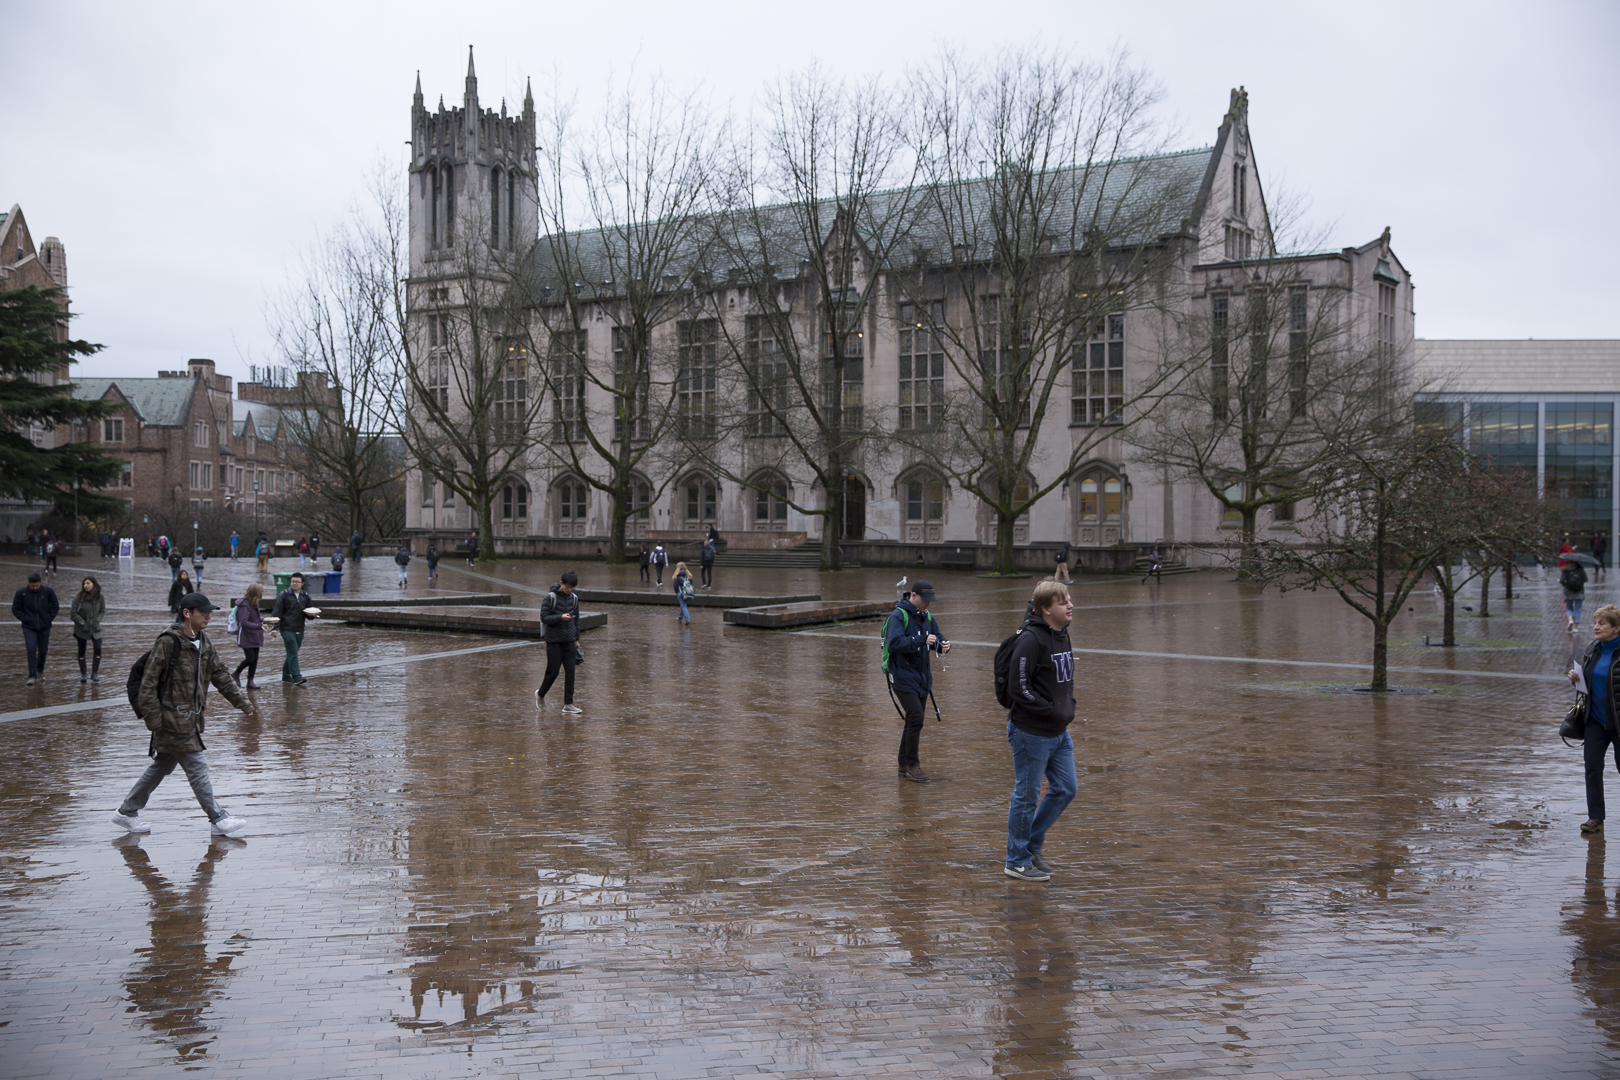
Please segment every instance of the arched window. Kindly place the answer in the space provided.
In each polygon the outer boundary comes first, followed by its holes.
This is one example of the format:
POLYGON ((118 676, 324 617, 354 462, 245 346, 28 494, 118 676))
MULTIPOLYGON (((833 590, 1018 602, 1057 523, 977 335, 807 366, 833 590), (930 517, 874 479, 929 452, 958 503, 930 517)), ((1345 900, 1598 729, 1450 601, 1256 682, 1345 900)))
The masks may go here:
POLYGON ((585 536, 588 523, 588 485, 582 480, 566 478, 557 485, 555 498, 557 525, 557 534, 563 536, 585 536))
POLYGON ((865 536, 867 486, 860 477, 853 475, 847 477, 844 492, 843 517, 843 538, 847 540, 863 540, 865 536))
POLYGON ((500 246, 501 232, 502 171, 497 167, 492 170, 490 188, 491 192, 490 215, 491 228, 490 241, 490 247, 497 250, 500 246))
POLYGON ((906 519, 908 523, 922 523, 943 521, 944 485, 940 479, 925 475, 917 475, 908 480, 905 487, 906 509, 906 519))
POLYGON ((427 170, 427 184, 430 193, 429 206, 429 239, 430 247, 436 249, 440 246, 440 222, 442 191, 442 182, 438 169, 430 166, 427 170))
POLYGON ((717 488, 712 480, 703 476, 694 476, 686 481, 683 487, 685 507, 685 520, 689 528, 717 520, 717 488))
POLYGON ((442 173, 444 189, 444 243, 454 243, 455 198, 454 169, 451 164, 445 163, 442 167, 442 173))
POLYGON ((520 483, 508 483, 503 486, 501 503, 503 521, 527 521, 528 493, 526 485, 520 483))
POLYGON ((1118 525, 1122 516, 1122 485, 1118 477, 1099 469, 1087 473, 1080 482, 1078 490, 1078 514, 1081 525, 1113 524, 1118 525))
POLYGON ((788 516, 789 485, 784 477, 774 476, 767 481, 763 479, 756 481, 754 504, 754 524, 756 529, 785 528, 788 516))

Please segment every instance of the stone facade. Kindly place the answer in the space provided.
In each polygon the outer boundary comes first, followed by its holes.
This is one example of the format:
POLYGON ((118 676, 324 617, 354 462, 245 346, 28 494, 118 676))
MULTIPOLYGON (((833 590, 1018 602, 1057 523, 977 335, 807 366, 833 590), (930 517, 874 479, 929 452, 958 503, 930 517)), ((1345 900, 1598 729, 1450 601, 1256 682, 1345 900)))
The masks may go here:
MULTIPOLYGON (((1094 435, 1096 420, 1087 418, 1085 374, 1077 371, 1049 407, 1035 457, 1035 483, 1061 482, 1015 525, 1015 546, 1044 554, 1063 540, 1083 548, 1147 547, 1159 541, 1211 549, 1226 545, 1234 528, 1218 501, 1202 487, 1135 464, 1125 439, 1107 436, 1066 476, 1040 475, 1041 462, 1069 462, 1073 448, 1094 435)), ((500 201, 494 183, 532 170, 532 101, 517 119, 478 110, 475 78, 470 65, 463 108, 427 113, 418 84, 412 110, 413 159, 410 203, 413 334, 428 343, 429 296, 442 305, 446 292, 429 293, 447 235, 491 234, 490 208, 498 201, 507 225, 492 232, 494 244, 535 248, 529 264, 543 262, 533 206, 520 194, 500 201)), ((1246 96, 1236 91, 1211 147, 1165 156, 1155 167, 1189 177, 1173 275, 1189 312, 1219 295, 1241 296, 1271 232, 1249 131, 1246 96)), ((791 466, 781 438, 738 436, 721 452, 729 457, 723 470, 683 468, 637 477, 636 489, 659 494, 628 523, 627 540, 658 533, 699 537, 712 525, 729 534, 752 531, 802 532, 819 539, 823 519, 786 505, 824 506, 829 496, 791 466)), ((845 540, 873 562, 892 544, 896 561, 961 558, 995 542, 996 521, 977 498, 952 487, 944 473, 925 457, 857 453, 844 491, 845 540)), ((1329 298, 1346 336, 1373 339, 1408 362, 1414 333, 1412 278, 1392 251, 1387 228, 1381 237, 1357 246, 1283 257, 1294 280, 1329 298)), ((521 553, 560 550, 565 539, 598 551, 609 532, 612 499, 586 484, 555 455, 539 452, 509 480, 494 514, 497 550, 521 553)), ((901 320, 883 268, 873 268, 867 285, 883 296, 863 334, 859 408, 900 411, 901 320)), ((474 526, 469 509, 418 469, 407 475, 407 531, 418 536, 461 534, 474 526)), ((1116 332, 1128 385, 1157 365, 1165 313, 1147 306, 1122 310, 1116 332)), ((589 363, 613 371, 613 282, 605 281, 599 304, 587 305, 578 328, 589 363)), ((736 319, 739 339, 750 301, 748 284, 721 270, 703 276, 711 310, 736 319)), ((586 423, 606 423, 608 395, 587 384, 579 391, 586 423)), ((660 327, 663 355, 676 355, 676 325, 660 327)), ((819 332, 812 309, 799 331, 814 341, 819 332)), ((1267 521, 1262 527, 1289 528, 1287 521, 1267 521)))

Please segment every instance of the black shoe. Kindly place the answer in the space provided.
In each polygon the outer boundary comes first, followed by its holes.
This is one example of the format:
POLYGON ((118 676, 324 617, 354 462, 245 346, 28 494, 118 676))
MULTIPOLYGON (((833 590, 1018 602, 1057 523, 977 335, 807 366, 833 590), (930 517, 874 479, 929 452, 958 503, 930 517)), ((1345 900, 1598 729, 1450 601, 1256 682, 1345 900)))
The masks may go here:
POLYGON ((1050 874, 1043 872, 1031 863, 1020 866, 1004 866, 1004 872, 1006 876, 1026 881, 1040 882, 1049 880, 1050 874))
POLYGON ((921 783, 926 783, 930 781, 930 777, 924 771, 920 765, 912 765, 905 768, 902 773, 905 778, 914 782, 921 783))
POLYGON ((300 678, 293 681, 294 685, 302 686, 307 682, 307 678, 300 678))
POLYGON ((1584 835, 1589 835, 1603 832, 1603 820, 1591 819, 1580 825, 1580 832, 1584 835))
POLYGON ((1037 870, 1047 875, 1054 873, 1054 868, 1046 862, 1038 852, 1031 853, 1030 862, 1037 870))

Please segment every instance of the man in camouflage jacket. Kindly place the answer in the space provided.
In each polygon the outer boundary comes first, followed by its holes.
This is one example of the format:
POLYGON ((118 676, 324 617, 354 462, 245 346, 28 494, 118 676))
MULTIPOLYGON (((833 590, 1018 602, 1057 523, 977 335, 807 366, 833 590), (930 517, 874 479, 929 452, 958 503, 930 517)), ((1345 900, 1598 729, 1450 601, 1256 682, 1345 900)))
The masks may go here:
POLYGON ((180 764, 216 835, 234 835, 247 826, 245 820, 230 815, 215 802, 202 739, 208 682, 212 682, 243 713, 252 713, 255 705, 243 694, 204 631, 215 608, 202 593, 191 593, 181 599, 178 620, 161 634, 150 652, 136 703, 150 733, 149 754, 153 760, 110 820, 130 833, 146 833, 152 830, 137 816, 161 781, 180 764))

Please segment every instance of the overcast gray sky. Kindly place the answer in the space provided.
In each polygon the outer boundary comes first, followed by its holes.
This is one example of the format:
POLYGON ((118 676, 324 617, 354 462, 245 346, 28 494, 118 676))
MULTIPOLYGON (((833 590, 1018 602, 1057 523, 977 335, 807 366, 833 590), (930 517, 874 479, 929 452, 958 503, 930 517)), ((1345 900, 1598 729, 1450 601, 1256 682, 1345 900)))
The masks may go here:
POLYGON ((1186 148, 1211 144, 1233 86, 1246 85, 1261 179, 1305 194, 1332 247, 1366 242, 1390 225, 1396 251, 1415 276, 1419 337, 1620 338, 1612 259, 1620 241, 1620 2, 1366 4, 857 2, 826 0, 810 5, 621 3, 609 4, 97 4, 0 0, 0 110, 7 130, 0 170, 0 203, 21 203, 35 236, 58 235, 66 246, 77 334, 108 346, 78 369, 80 375, 146 375, 206 355, 240 378, 249 362, 274 361, 262 310, 303 250, 360 199, 365 173, 381 157, 406 165, 410 98, 418 69, 428 103, 460 103, 468 44, 476 47, 482 104, 520 103, 524 76, 534 75, 537 96, 556 79, 590 98, 630 65, 709 85, 721 103, 745 107, 768 79, 816 60, 846 74, 898 73, 947 42, 971 54, 1005 45, 1065 44, 1096 55, 1123 44, 1165 84, 1164 114, 1186 148))

